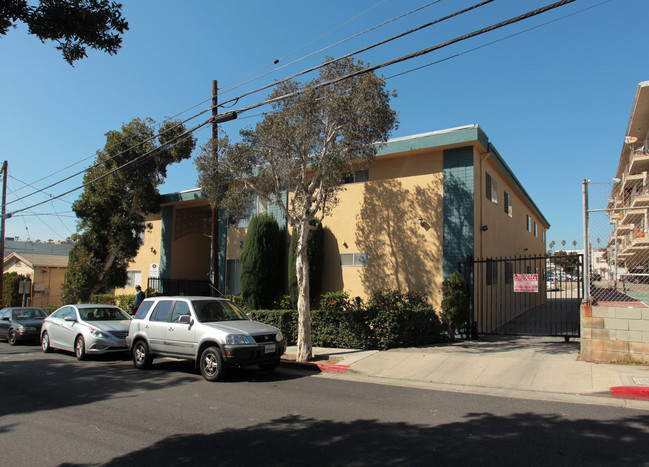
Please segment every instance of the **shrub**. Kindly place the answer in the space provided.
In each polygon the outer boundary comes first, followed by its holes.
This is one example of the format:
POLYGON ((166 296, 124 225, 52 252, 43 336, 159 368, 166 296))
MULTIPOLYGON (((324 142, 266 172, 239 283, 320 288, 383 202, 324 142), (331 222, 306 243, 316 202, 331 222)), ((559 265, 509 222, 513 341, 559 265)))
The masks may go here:
POLYGON ((442 316, 447 324, 449 337, 452 341, 455 337, 455 330, 465 324, 469 319, 469 312, 470 304, 466 284, 461 274, 456 269, 448 279, 444 280, 442 285, 443 299, 441 304, 442 310, 442 316))
POLYGON ((278 224, 274 217, 268 214, 264 214, 253 217, 248 228, 241 257, 241 287, 242 295, 246 305, 250 309, 255 309, 271 307, 281 288, 283 248, 278 224))
POLYGON ((22 306, 22 300, 23 296, 19 292, 19 284, 21 280, 28 280, 29 277, 12 272, 3 274, 3 286, 2 307, 11 307, 22 306))

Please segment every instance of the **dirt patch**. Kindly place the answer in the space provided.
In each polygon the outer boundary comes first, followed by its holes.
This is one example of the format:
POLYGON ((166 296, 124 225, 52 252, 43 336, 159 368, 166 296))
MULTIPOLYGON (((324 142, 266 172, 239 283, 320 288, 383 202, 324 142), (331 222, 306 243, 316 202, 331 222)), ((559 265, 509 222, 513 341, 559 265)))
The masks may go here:
MULTIPOLYGON (((309 362, 318 364, 327 365, 333 365, 337 364, 343 360, 343 357, 322 355, 315 355, 309 362)), ((297 356, 294 354, 284 354, 281 358, 282 360, 295 361, 297 356)))

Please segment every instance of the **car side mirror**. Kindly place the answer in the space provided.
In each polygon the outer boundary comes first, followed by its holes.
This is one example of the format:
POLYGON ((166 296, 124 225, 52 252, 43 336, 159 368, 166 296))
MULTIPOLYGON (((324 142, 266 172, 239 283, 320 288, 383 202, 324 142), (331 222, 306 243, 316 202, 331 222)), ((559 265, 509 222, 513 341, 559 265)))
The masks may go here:
POLYGON ((72 322, 76 322, 77 321, 75 317, 69 317, 69 316, 64 318, 64 321, 72 322))
POLYGON ((10 321, 10 317, 6 316, 1 319, 5 321, 10 321))
POLYGON ((189 315, 183 315, 179 317, 179 322, 183 324, 191 324, 191 316, 189 315))

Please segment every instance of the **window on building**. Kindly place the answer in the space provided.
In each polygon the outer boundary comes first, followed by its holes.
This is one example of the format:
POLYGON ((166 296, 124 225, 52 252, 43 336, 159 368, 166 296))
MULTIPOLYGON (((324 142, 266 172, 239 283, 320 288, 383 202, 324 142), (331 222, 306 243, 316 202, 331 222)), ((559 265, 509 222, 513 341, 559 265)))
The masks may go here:
POLYGON ((342 253, 340 257, 341 266, 367 266, 368 262, 368 253, 342 253))
POLYGON ((486 265, 486 285, 497 285, 498 281, 498 273, 497 262, 492 260, 487 260, 486 265))
POLYGON ((536 222, 534 222, 534 236, 537 237, 538 237, 538 227, 536 222))
POLYGON ((361 170, 352 172, 348 172, 343 175, 342 180, 343 184, 357 183, 369 181, 369 169, 364 169, 366 170, 361 170))
POLYGON ((241 267, 240 260, 236 259, 228 259, 226 263, 226 294, 231 295, 239 295, 241 292, 241 286, 240 282, 241 272, 241 267))
POLYGON ((512 217, 513 214, 512 201, 511 197, 505 190, 504 195, 504 211, 508 216, 512 217))
POLYGON ((490 174, 485 172, 486 180, 485 184, 486 188, 486 198, 492 202, 497 204, 497 182, 490 174))
POLYGON ((528 232, 531 232, 531 217, 528 215, 526 215, 526 227, 528 232))
POLYGON ((126 287, 134 287, 137 285, 141 285, 142 287, 142 275, 141 271, 127 271, 127 280, 126 287))

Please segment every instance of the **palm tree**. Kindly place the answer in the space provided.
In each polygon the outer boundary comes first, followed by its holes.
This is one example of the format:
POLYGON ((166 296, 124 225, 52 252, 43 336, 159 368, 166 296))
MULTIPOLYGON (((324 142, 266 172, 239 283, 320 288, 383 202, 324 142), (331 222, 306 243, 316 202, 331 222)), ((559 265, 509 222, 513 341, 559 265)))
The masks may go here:
POLYGON ((577 241, 575 240, 573 240, 572 245, 573 243, 573 248, 576 249, 577 241))
POLYGON ((564 250, 565 250, 565 246, 566 242, 565 240, 562 240, 561 243, 564 250))
POLYGON ((551 241, 549 245, 551 251, 552 249, 553 251, 553 249, 555 245, 555 241, 551 241))

